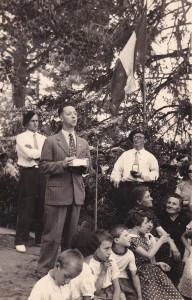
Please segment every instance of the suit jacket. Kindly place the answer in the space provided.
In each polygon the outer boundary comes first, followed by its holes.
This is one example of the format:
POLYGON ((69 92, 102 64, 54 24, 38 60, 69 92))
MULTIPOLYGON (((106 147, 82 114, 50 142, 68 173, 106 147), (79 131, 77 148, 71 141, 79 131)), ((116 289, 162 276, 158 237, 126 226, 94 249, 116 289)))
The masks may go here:
MULTIPOLYGON (((41 172, 49 175, 46 188, 45 203, 51 205, 68 205, 72 204, 74 198, 76 205, 84 205, 85 194, 84 183, 83 184, 82 172, 83 172, 81 167, 71 168, 63 168, 63 160, 67 157, 69 157, 69 147, 61 130, 58 134, 48 137, 45 141, 42 151, 40 163, 40 170, 41 172)), ((86 140, 85 140, 77 136, 76 137, 77 158, 90 158, 89 146, 86 140)))

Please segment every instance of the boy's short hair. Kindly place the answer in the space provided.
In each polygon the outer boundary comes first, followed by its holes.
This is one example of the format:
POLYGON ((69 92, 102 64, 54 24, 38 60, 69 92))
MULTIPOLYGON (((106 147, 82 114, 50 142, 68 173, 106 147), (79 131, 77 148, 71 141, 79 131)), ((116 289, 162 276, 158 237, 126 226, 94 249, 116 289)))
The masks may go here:
POLYGON ((105 230, 101 229, 99 229, 95 231, 97 237, 99 241, 99 247, 103 241, 108 241, 112 243, 113 242, 113 238, 109 232, 105 230))
POLYGON ((109 231, 111 235, 113 238, 113 239, 118 238, 119 238, 124 230, 128 230, 128 228, 123 224, 119 224, 117 225, 113 225, 115 226, 111 227, 109 231))
POLYGON ((75 109, 75 106, 73 102, 67 101, 63 103, 59 106, 58 111, 58 113, 59 117, 62 113, 64 108, 70 106, 74 107, 75 109))
POLYGON ((133 211, 130 211, 127 215, 126 221, 125 222, 126 226, 130 229, 134 228, 136 226, 141 226, 141 225, 143 222, 145 217, 147 217, 146 213, 143 211, 137 211, 131 210, 133 211))
POLYGON ((71 241, 71 245, 70 245, 72 249, 77 249, 81 252, 84 257, 88 256, 93 255, 96 250, 99 246, 100 243, 97 236, 95 232, 89 231, 81 231, 83 232, 79 232, 74 235, 71 241))
POLYGON ((83 263, 83 257, 79 250, 75 249, 70 249, 65 251, 64 251, 57 257, 55 265, 57 263, 61 264, 60 265, 61 269, 63 269, 75 266, 78 274, 79 273, 82 271, 83 263))

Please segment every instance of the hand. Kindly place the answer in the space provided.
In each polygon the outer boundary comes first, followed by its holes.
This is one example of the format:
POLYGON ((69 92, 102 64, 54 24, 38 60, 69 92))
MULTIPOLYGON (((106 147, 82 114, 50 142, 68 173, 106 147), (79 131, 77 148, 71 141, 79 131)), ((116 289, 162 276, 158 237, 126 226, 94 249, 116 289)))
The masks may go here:
POLYGON ((176 248, 175 250, 171 250, 173 256, 175 261, 179 261, 181 259, 181 255, 178 249, 176 248))
POLYGON ((162 244, 167 243, 170 239, 170 235, 168 234, 164 234, 160 237, 159 241, 160 240, 162 244))
POLYGON ((115 188, 119 188, 120 182, 120 180, 115 180, 114 179, 113 184, 115 188))
POLYGON ((26 144, 25 147, 29 149, 33 149, 34 148, 30 145, 26 144))
POLYGON ((72 157, 66 157, 63 162, 63 167, 66 168, 72 165, 72 161, 77 157, 74 156, 72 157))
POLYGON ((142 174, 141 172, 137 171, 135 171, 131 170, 130 173, 134 178, 140 178, 142 174))
POLYGON ((112 266, 112 261, 109 259, 103 263, 104 268, 106 268, 106 269, 111 266, 112 266))
POLYGON ((171 269, 171 267, 167 264, 163 262, 159 262, 155 264, 158 266, 160 266, 161 269, 165 272, 169 272, 171 269))

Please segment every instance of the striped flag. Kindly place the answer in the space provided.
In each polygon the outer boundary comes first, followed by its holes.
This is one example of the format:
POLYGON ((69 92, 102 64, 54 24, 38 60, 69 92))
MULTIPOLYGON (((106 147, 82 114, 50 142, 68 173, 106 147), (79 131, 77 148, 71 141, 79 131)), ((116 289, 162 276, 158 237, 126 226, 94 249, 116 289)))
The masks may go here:
POLYGON ((137 63, 141 63, 143 69, 144 69, 146 40, 146 14, 147 6, 145 1, 143 10, 142 15, 138 24, 129 39, 127 43, 121 52, 117 60, 111 81, 111 96, 110 111, 113 116, 117 115, 118 110, 121 103, 125 97, 126 94, 130 94, 138 89, 138 85, 134 75, 135 75, 135 67, 137 63))

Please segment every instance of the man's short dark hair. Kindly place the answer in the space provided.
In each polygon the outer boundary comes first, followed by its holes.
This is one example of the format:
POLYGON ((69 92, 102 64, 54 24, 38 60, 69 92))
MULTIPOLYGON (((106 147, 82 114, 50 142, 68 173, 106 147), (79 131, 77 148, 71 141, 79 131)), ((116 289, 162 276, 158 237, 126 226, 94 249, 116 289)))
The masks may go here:
POLYGON ((23 126, 27 126, 30 120, 36 115, 38 116, 38 114, 34 111, 30 110, 26 112, 23 114, 23 126))
POLYGON ((58 111, 58 113, 59 117, 62 113, 64 108, 70 106, 71 106, 75 108, 75 106, 73 102, 72 102, 67 101, 63 103, 59 106, 58 111))
POLYGON ((139 129, 132 130, 129 135, 129 139, 132 143, 133 142, 133 138, 135 134, 139 133, 144 135, 145 139, 147 139, 147 132, 145 130, 138 128, 139 129))

